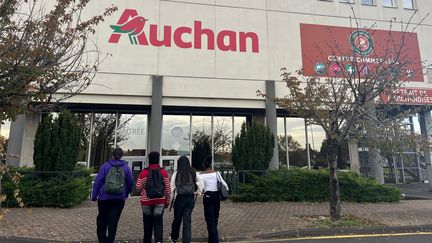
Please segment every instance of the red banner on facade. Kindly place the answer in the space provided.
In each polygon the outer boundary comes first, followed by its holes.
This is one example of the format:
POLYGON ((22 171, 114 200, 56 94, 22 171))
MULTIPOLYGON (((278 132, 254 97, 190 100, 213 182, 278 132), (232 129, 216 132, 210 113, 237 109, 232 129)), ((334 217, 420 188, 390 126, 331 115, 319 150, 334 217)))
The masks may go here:
POLYGON ((408 88, 402 88, 395 90, 391 95, 391 99, 386 95, 381 96, 384 102, 389 102, 389 99, 393 103, 397 104, 416 105, 428 105, 432 104, 432 89, 428 89, 408 88))
POLYGON ((359 72, 364 78, 379 66, 384 67, 388 65, 400 62, 404 70, 389 70, 396 73, 405 81, 424 82, 417 33, 407 33, 395 31, 377 30, 368 30, 353 28, 306 24, 300 24, 302 55, 303 70, 306 76, 331 77, 336 77, 345 73, 350 73, 359 72), (351 64, 356 62, 356 67, 351 64))

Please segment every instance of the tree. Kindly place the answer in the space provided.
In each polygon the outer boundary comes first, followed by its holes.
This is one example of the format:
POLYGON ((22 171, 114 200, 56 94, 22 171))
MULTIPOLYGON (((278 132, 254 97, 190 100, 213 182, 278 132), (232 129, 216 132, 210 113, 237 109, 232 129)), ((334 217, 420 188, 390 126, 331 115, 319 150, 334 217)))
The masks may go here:
POLYGON ((42 118, 42 120, 37 129, 35 137, 33 158, 36 171, 50 171, 52 167, 51 162, 51 149, 52 129, 53 131, 52 124, 52 119, 53 119, 51 115, 47 115, 42 118))
POLYGON ((95 32, 95 26, 115 11, 117 7, 109 7, 100 15, 94 16, 86 20, 81 19, 81 13, 85 8, 89 0, 59 0, 51 9, 49 4, 43 1, 1 0, 0 5, 0 96, 0 121, 14 119, 17 115, 30 110, 38 110, 45 108, 47 104, 63 100, 84 90, 89 85, 95 74, 100 61, 99 54, 95 47, 90 47, 91 42, 88 37, 95 32))
MULTIPOLYGON (((303 68, 293 73, 282 68, 282 76, 288 88, 288 95, 275 100, 280 107, 307 119, 309 123, 321 126, 326 134, 326 150, 330 176, 330 212, 332 220, 338 220, 341 216, 341 211, 338 179, 336 174, 338 158, 345 140, 367 136, 369 141, 377 141, 381 131, 388 131, 388 134, 400 125, 399 121, 404 112, 400 112, 403 107, 396 105, 393 96, 393 92, 400 89, 409 75, 408 71, 415 72, 421 72, 421 70, 410 70, 416 60, 411 60, 407 54, 409 51, 405 43, 410 39, 415 28, 410 29, 410 20, 407 24, 401 23, 401 34, 396 36, 392 32, 394 19, 389 22, 389 29, 384 42, 379 44, 382 51, 375 49, 371 54, 357 51, 364 47, 362 41, 355 42, 368 37, 364 36, 358 37, 367 33, 373 35, 376 31, 373 26, 366 28, 360 28, 352 7, 352 12, 354 16, 355 26, 351 28, 354 42, 350 50, 344 50, 336 40, 322 44, 331 49, 333 59, 322 57, 322 64, 316 67, 318 75, 306 75, 303 68), (365 65, 364 59, 368 54, 373 60, 373 65, 365 65), (328 71, 325 67, 331 67, 328 71)), ((380 146, 370 143, 370 149, 376 149, 380 146)), ((320 51, 319 46, 316 52, 320 51)))
POLYGON ((53 120, 51 115, 45 116, 37 130, 34 143, 34 153, 33 157, 35 162, 36 171, 72 171, 75 167, 77 160, 81 137, 80 130, 81 132, 80 126, 74 114, 67 110, 62 110, 57 118, 53 120))
POLYGON ((235 138, 233 146, 232 158, 234 167, 239 170, 264 170, 268 169, 270 161, 273 155, 274 142, 274 137, 269 128, 262 124, 253 122, 253 123, 246 125, 244 122, 242 125, 241 132, 235 138))
MULTIPOLYGON (((0 0, 0 122, 9 119, 15 119, 17 115, 30 111, 38 111, 81 92, 90 84, 102 59, 100 57, 96 47, 90 48, 89 36, 95 32, 95 26, 118 9, 112 5, 100 14, 85 20, 81 19, 81 14, 90 0, 58 0, 54 6, 47 4, 43 1, 9 0, 0 0)), ((1 182, 4 176, 8 176, 17 184, 21 175, 12 175, 8 174, 7 159, 4 163, 0 163, 0 207, 6 196, 1 193, 1 182)), ((1 151, 0 157, 6 158, 5 151, 1 151)), ((21 200, 19 205, 23 205, 21 200)))
POLYGON ((192 153, 192 165, 195 169, 199 170, 203 170, 203 163, 207 156, 208 156, 212 154, 211 149, 211 135, 207 134, 204 130, 196 130, 192 136, 192 142, 193 146, 192 153))

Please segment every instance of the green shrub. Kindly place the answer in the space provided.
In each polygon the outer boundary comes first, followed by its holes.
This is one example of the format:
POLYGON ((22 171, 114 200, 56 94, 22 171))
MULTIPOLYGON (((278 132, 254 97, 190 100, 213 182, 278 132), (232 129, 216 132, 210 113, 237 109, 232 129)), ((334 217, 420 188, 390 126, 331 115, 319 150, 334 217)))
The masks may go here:
MULTIPOLYGON (((261 202, 272 201, 306 201, 317 202, 329 200, 329 172, 325 170, 282 169, 275 171, 270 171, 264 176, 252 176, 251 183, 240 184, 240 194, 231 196, 234 201, 250 202, 255 201, 261 202)), ((353 172, 338 172, 340 187, 341 200, 345 201, 366 202, 398 202, 400 198, 400 191, 396 188, 380 185, 372 179, 362 177, 353 172)))
MULTIPOLYGON (((91 181, 90 173, 87 171, 81 171, 77 174, 58 174, 58 176, 45 176, 42 174, 37 174, 29 170, 22 172, 24 176, 21 180, 19 187, 23 200, 26 206, 41 206, 66 207, 71 207, 79 204, 83 201, 88 198, 91 181)), ((7 198, 4 204, 8 207, 17 207, 16 202, 13 198, 13 193, 15 188, 12 182, 6 180, 3 184, 3 188, 7 198)))
POLYGON ((252 122, 254 123, 249 124, 243 123, 241 129, 240 133, 235 137, 232 150, 232 159, 234 167, 238 170, 262 170, 268 169, 270 161, 273 155, 274 141, 274 136, 268 127, 263 124, 252 122))

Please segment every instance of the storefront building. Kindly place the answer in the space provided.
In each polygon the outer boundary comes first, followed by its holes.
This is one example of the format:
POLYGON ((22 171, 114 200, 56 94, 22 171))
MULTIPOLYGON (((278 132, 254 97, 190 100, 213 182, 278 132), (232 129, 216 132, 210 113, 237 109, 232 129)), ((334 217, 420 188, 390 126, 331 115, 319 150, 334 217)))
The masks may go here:
MULTIPOLYGON (((81 159, 88 166, 96 168, 109 157, 109 150, 116 146, 122 147, 126 152, 126 157, 137 170, 145 166, 145 156, 150 151, 161 151, 164 166, 171 167, 179 155, 192 155, 196 136, 210 136, 216 167, 230 167, 232 143, 243 122, 255 120, 264 121, 277 136, 275 151, 271 164, 274 168, 282 166, 312 167, 319 166, 320 149, 325 136, 320 126, 305 124, 305 120, 276 107, 270 98, 257 97, 257 89, 278 98, 286 95, 287 89, 281 79, 281 68, 294 71, 302 67, 314 74, 320 74, 319 60, 311 60, 310 56, 321 51, 311 47, 327 37, 349 44, 349 36, 345 36, 344 31, 351 32, 354 22, 352 8, 361 27, 375 25, 375 29, 389 31, 389 20, 395 17, 406 21, 418 10, 412 21, 415 26, 427 13, 432 12, 432 4, 418 0, 251 0, 133 0, 128 1, 89 1, 87 16, 95 15, 112 4, 118 7, 117 11, 98 26, 93 40, 101 52, 111 54, 104 61, 90 87, 81 94, 67 100, 68 108, 75 112, 83 114, 88 122, 87 146, 81 159), (329 29, 339 33, 334 35, 329 29)), ((18 166, 33 165, 33 139, 41 114, 20 116, 10 127, 8 152, 20 156, 12 162, 18 166)), ((421 98, 403 101, 413 105, 426 105, 432 103, 431 69, 411 73, 406 87, 418 90, 421 98)), ((415 29, 416 38, 413 44, 413 55, 419 62, 432 59, 432 50, 429 46, 429 40, 432 35, 432 19, 428 18, 415 29)), ((348 144, 345 159, 353 169, 360 170, 361 149, 355 144, 348 144)), ((412 118, 413 129, 421 131, 412 118)), ((430 113, 426 112, 426 120, 430 121, 430 113)), ((364 62, 374 62, 369 59, 364 62)))

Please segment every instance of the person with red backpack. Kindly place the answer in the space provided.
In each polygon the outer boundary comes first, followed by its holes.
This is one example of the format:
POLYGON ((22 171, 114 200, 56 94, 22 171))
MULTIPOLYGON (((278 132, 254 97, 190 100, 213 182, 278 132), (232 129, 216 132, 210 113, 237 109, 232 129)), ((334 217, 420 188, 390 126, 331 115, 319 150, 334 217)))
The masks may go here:
POLYGON ((158 152, 153 151, 148 154, 148 158, 149 166, 141 171, 136 184, 136 188, 140 194, 140 201, 142 208, 143 214, 144 236, 143 243, 152 243, 152 235, 154 231, 154 238, 156 243, 163 243, 163 217, 164 209, 168 207, 169 203, 171 190, 170 187, 170 181, 168 173, 165 169, 161 168, 159 164, 160 156, 158 152))

